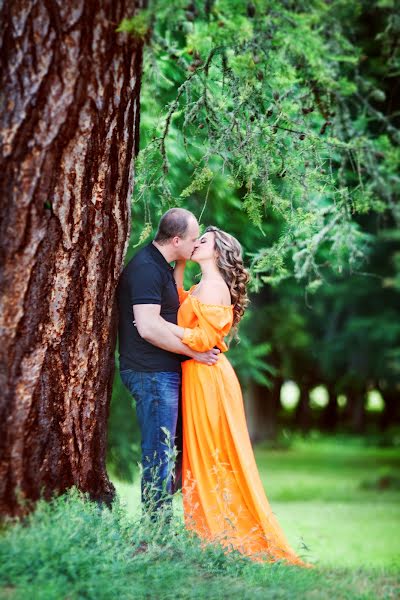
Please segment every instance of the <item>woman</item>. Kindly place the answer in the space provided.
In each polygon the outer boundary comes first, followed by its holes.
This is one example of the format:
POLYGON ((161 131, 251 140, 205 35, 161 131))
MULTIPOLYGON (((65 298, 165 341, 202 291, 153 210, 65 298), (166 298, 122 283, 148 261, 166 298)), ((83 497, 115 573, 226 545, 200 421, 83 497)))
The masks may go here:
POLYGON ((222 543, 225 547, 236 550, 256 560, 275 561, 281 559, 293 564, 304 565, 287 543, 286 539, 272 512, 264 492, 255 461, 247 428, 240 385, 232 367, 224 354, 227 350, 224 338, 240 321, 247 303, 246 288, 248 274, 244 268, 240 244, 230 235, 214 227, 208 227, 190 259, 200 264, 202 275, 200 282, 187 292, 182 289, 185 263, 176 263, 175 274, 181 305, 178 314, 178 325, 167 323, 171 330, 186 344, 198 351, 205 351, 217 346, 221 352, 216 365, 208 366, 189 359, 182 363, 183 472, 182 477, 185 524, 203 539, 222 543))

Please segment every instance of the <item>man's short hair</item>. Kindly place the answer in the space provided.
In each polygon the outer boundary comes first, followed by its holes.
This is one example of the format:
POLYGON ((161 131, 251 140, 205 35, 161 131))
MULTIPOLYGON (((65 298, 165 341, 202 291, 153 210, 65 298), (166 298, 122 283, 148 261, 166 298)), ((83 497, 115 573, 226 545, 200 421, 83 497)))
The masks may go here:
POLYGON ((165 213, 161 218, 155 238, 155 242, 162 244, 176 236, 184 238, 187 231, 190 219, 196 217, 189 211, 182 208, 172 208, 165 213))

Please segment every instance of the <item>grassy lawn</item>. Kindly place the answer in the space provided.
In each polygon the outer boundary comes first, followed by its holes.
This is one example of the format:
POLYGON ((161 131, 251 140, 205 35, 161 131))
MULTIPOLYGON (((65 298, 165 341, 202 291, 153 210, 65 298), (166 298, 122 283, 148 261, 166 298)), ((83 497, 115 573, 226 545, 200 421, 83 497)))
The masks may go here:
MULTIPOLYGON (((263 483, 271 504, 292 546, 304 554, 303 547, 307 546, 307 558, 324 572, 325 588, 315 587, 314 591, 304 592, 304 597, 327 597, 334 592, 334 597, 353 598, 394 598, 400 595, 400 455, 397 448, 365 447, 363 440, 351 439, 320 438, 315 440, 297 440, 289 450, 274 450, 261 446, 256 447, 256 457, 263 483)), ((139 484, 131 485, 116 482, 117 489, 129 512, 135 515, 140 501, 139 484)), ((179 515, 181 508, 178 498, 175 507, 179 515)), ((282 586, 283 599, 287 592, 282 586)))
POLYGON ((287 452, 258 449, 256 454, 261 476, 274 510, 294 547, 298 548, 301 537, 310 549, 310 559, 320 565, 347 567, 400 567, 400 489, 398 483, 400 479, 400 455, 398 449, 374 448, 360 448, 355 442, 328 440, 320 440, 313 442, 298 442, 287 452), (381 489, 380 484, 389 486, 381 489))
POLYGON ((270 502, 293 547, 298 549, 304 541, 309 550, 307 557, 316 565, 316 569, 302 569, 280 565, 257 564, 233 554, 227 555, 218 547, 202 548, 197 540, 189 535, 182 525, 180 499, 175 500, 177 517, 171 530, 149 528, 139 520, 139 486, 116 482, 121 504, 117 502, 112 511, 101 509, 74 491, 50 503, 42 502, 27 522, 5 527, 0 536, 0 598, 16 600, 78 600, 82 599, 105 600, 166 600, 173 599, 288 600, 294 599, 351 600, 397 599, 400 595, 400 544, 398 535, 400 518, 398 479, 400 471, 398 452, 392 449, 361 447, 357 441, 320 439, 306 443, 298 440, 289 450, 272 450, 258 446, 256 456, 270 502), (149 544, 146 552, 137 552, 143 539, 149 544))
MULTIPOLYGON (((398 449, 360 447, 355 439, 341 442, 333 439, 319 439, 315 441, 298 441, 288 450, 273 450, 257 446, 256 457, 261 477, 271 505, 291 544, 297 550, 301 550, 303 543, 309 548, 308 558, 316 565, 333 567, 370 567, 400 569, 400 489, 397 484, 400 479, 400 456, 398 449), (379 489, 379 479, 392 476, 394 484, 389 482, 388 489, 379 489)), ((138 483, 131 485, 115 482, 118 491, 129 512, 135 514, 140 503, 140 492, 138 483)), ((176 512, 180 512, 180 503, 176 501, 176 512)))

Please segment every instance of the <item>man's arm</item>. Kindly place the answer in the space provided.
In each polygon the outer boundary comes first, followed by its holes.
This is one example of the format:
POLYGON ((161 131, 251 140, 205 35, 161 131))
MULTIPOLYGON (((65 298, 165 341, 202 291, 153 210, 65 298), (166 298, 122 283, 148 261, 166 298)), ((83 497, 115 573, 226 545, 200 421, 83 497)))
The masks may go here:
POLYGON ((133 313, 136 326, 141 337, 155 346, 171 352, 188 356, 193 359, 204 364, 211 365, 215 364, 218 359, 219 350, 215 349, 202 353, 194 351, 184 344, 181 341, 168 327, 166 323, 160 314, 161 306, 156 304, 138 304, 133 306, 133 313))

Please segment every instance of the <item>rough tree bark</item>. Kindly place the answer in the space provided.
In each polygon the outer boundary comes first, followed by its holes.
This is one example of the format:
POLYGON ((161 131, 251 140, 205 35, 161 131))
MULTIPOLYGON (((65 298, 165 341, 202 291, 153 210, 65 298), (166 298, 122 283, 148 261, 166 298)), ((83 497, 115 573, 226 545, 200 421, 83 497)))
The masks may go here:
POLYGON ((75 485, 99 501, 110 502, 115 492, 105 470, 106 427, 113 372, 115 337, 114 293, 122 266, 130 227, 131 161, 138 146, 139 100, 142 55, 140 43, 114 31, 123 17, 131 16, 140 3, 136 0, 6 1, 1 6, 1 105, 2 145, 0 171, 2 194, 0 209, 1 272, 0 471, 0 513, 14 515, 25 513, 42 494, 46 499, 75 485))

